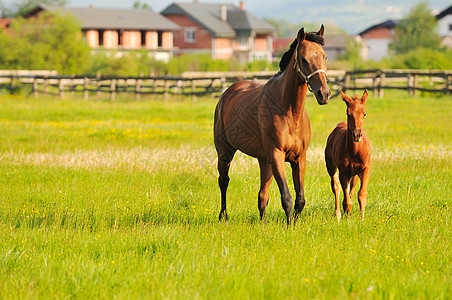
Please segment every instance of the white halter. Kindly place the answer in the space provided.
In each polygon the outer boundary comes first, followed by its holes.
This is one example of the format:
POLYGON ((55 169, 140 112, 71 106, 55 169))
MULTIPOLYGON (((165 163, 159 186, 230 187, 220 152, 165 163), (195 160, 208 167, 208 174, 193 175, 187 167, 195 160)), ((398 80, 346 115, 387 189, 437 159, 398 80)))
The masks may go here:
POLYGON ((309 84, 309 79, 316 74, 320 73, 324 73, 327 78, 328 76, 326 71, 322 69, 318 69, 306 76, 301 70, 301 69, 298 63, 298 47, 299 43, 298 42, 295 51, 295 57, 294 70, 296 67, 296 70, 299 76, 304 80, 307 85, 309 90, 312 92, 312 89, 309 84))

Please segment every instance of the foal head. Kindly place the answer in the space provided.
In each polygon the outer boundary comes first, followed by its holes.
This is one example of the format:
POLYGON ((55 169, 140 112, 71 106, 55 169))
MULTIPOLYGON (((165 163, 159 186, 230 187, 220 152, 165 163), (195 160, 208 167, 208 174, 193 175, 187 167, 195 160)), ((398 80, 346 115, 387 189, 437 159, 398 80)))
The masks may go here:
POLYGON ((362 97, 360 99, 357 94, 352 98, 349 97, 340 90, 343 101, 347 104, 347 123, 348 129, 351 133, 354 141, 359 142, 361 141, 363 134, 364 117, 366 116, 365 105, 368 95, 367 90, 365 90, 362 97))
POLYGON ((324 32, 323 24, 318 32, 305 33, 304 28, 300 29, 296 38, 297 43, 295 57, 295 63, 294 68, 296 68, 299 75, 312 90, 319 104, 327 104, 332 94, 327 82, 326 63, 327 56, 323 48, 324 42, 323 36, 324 32))

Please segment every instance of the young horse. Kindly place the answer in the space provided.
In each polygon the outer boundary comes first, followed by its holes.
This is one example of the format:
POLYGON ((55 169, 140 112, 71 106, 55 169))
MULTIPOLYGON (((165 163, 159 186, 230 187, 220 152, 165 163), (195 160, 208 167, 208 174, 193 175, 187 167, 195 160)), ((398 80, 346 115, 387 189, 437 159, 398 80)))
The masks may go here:
POLYGON ((368 96, 367 89, 360 100, 356 94, 352 100, 341 91, 341 95, 347 106, 347 123, 343 122, 338 124, 329 136, 327 142, 325 150, 325 157, 326 165, 331 181, 331 185, 335 198, 335 215, 339 221, 341 217, 341 213, 339 207, 339 195, 341 185, 344 194, 343 209, 346 214, 351 213, 352 205, 351 199, 353 196, 355 187, 359 178, 361 182, 361 186, 358 195, 358 200, 361 212, 361 217, 364 218, 364 212, 367 199, 367 185, 369 180, 371 165, 371 146, 368 138, 363 129, 365 113, 365 104, 368 96), (339 174, 336 173, 338 168, 339 174))
POLYGON ((223 93, 216 107, 214 126, 214 141, 218 156, 219 185, 221 192, 221 208, 219 219, 227 219, 226 206, 226 193, 229 181, 228 171, 235 152, 239 150, 259 160, 261 182, 258 197, 258 208, 262 219, 269 200, 269 187, 274 175, 281 194, 281 202, 289 225, 291 217, 292 198, 289 191, 285 175, 284 165, 285 161, 290 162, 296 195, 295 206, 296 216, 300 213, 305 205, 304 184, 306 152, 311 136, 310 125, 305 106, 305 101, 308 88, 312 89, 319 104, 326 104, 329 100, 331 92, 328 86, 325 61, 326 55, 322 47, 324 43, 323 35, 324 29, 323 24, 317 33, 305 33, 303 28, 299 30, 297 37, 283 57, 280 63, 280 71, 263 86, 251 81, 241 81, 234 84, 223 93))

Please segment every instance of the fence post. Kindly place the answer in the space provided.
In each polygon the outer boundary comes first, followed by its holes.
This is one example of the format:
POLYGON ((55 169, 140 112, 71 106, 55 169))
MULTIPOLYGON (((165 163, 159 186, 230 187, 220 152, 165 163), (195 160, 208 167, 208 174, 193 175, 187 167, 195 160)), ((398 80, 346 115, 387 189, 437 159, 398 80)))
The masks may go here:
POLYGON ((89 95, 88 90, 88 78, 86 77, 84 77, 83 90, 84 100, 88 100, 89 95))
POLYGON ((48 77, 47 75, 44 79, 43 87, 44 93, 47 93, 48 91, 48 77))
POLYGON ((135 95, 135 99, 138 100, 139 100, 141 95, 140 96, 141 91, 142 81, 141 79, 136 79, 135 95))
POLYGON ((168 79, 167 81, 165 78, 164 83, 164 100, 167 101, 169 96, 169 88, 170 84, 168 79))
POLYGON ((385 73, 380 71, 380 79, 378 91, 378 96, 379 98, 383 98, 384 94, 384 84, 386 75, 385 73))
POLYGON ((196 101, 196 93, 195 95, 196 88, 195 81, 192 77, 191 82, 191 89, 192 101, 196 101))
POLYGON ((33 83, 33 93, 35 98, 38 98, 38 80, 35 76, 33 83))
POLYGON ((347 91, 348 86, 349 88, 350 82, 350 78, 351 80, 350 76, 351 77, 349 73, 346 73, 345 76, 344 80, 344 84, 342 88, 343 92, 346 93, 347 91))
POLYGON ((450 86, 452 81, 452 75, 446 75, 446 95, 451 95, 451 90, 450 86))
POLYGON ((62 99, 64 99, 64 82, 62 78, 61 79, 60 77, 58 86, 59 88, 59 97, 62 99))
POLYGON ((116 79, 112 79, 111 81, 111 85, 110 100, 114 101, 115 100, 116 90, 116 79))
POLYGON ((414 96, 414 91, 413 86, 414 78, 412 74, 407 74, 407 85, 408 85, 407 89, 410 96, 414 96))
POLYGON ((15 92, 14 91, 16 87, 16 76, 13 74, 11 74, 11 92, 15 92))
POLYGON ((417 91, 418 83, 418 75, 414 75, 413 82, 413 95, 415 98, 418 94, 418 89, 417 91))

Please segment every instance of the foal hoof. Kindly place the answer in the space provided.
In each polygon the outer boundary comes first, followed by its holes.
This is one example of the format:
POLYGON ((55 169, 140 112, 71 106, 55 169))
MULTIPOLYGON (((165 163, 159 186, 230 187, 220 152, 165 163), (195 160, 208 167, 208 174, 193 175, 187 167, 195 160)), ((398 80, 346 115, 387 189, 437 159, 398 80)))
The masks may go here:
POLYGON ((338 222, 342 221, 341 220, 341 212, 339 211, 334 213, 336 214, 335 215, 338 222))

